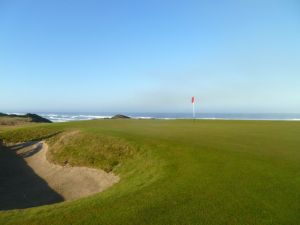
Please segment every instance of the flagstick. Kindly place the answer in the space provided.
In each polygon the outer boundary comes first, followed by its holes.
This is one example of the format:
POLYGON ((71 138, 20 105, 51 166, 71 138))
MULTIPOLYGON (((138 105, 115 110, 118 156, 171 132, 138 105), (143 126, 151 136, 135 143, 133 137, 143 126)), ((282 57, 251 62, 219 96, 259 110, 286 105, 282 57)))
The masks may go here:
POLYGON ((193 117, 195 123, 195 104, 193 102, 192 106, 193 104, 193 117))

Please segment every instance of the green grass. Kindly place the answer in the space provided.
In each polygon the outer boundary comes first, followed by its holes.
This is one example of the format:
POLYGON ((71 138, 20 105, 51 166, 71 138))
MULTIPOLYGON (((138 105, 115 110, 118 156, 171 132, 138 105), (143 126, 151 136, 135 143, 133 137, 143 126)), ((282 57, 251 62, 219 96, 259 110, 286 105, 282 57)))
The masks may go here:
POLYGON ((60 164, 68 164, 74 166, 80 166, 99 167, 107 172, 111 172, 115 168, 122 165, 125 160, 132 157, 137 154, 136 149, 128 143, 120 138, 112 137, 105 135, 98 135, 80 131, 78 129, 74 131, 64 132, 49 139, 48 144, 50 145, 51 153, 51 160, 52 160, 60 164))
POLYGON ((176 224, 188 225, 193 224, 281 224, 294 225, 299 224, 300 216, 300 122, 250 121, 208 121, 174 120, 170 121, 158 120, 95 120, 87 121, 33 126, 11 130, 6 128, 0 135, 6 142, 14 142, 47 138, 54 161, 59 163, 70 162, 74 165, 85 165, 114 171, 121 177, 121 181, 106 191, 84 199, 28 209, 0 212, 0 224, 99 224, 126 225, 159 224, 163 225, 176 224), (73 136, 65 136, 73 132, 73 136))

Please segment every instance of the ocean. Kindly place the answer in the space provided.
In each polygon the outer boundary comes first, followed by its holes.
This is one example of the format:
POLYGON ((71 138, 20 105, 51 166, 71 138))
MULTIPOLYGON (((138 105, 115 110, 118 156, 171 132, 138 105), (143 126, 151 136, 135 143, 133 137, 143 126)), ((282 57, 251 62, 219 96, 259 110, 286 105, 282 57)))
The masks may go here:
MULTIPOLYGON (((296 121, 300 121, 300 113, 255 113, 248 113, 250 114, 244 113, 196 113, 196 119, 219 120, 279 120, 296 121)), ((40 113, 36 113, 54 122, 62 122, 82 120, 88 120, 99 119, 110 118, 117 113, 75 113, 77 112, 71 113, 54 113, 42 112, 40 113)), ((192 119, 192 113, 125 113, 123 114, 129 116, 135 119, 192 119)))

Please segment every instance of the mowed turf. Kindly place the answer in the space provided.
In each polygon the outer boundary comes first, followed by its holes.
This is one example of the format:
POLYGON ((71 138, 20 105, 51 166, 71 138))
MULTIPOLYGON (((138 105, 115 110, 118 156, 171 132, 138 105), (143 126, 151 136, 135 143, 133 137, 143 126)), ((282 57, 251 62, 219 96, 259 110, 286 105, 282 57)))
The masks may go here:
POLYGON ((0 224, 97 224, 126 225, 159 224, 163 225, 176 224, 188 225, 193 224, 277 224, 300 224, 300 122, 266 121, 235 121, 149 120, 94 120, 90 121, 42 125, 2 132, 1 137, 8 142, 44 138, 48 138, 48 144, 54 148, 59 135, 69 132, 78 131, 90 141, 71 141, 62 141, 65 145, 52 152, 53 161, 69 160, 74 164, 86 165, 98 168, 108 168, 120 176, 122 180, 107 191, 84 199, 23 210, 0 211, 0 224), (111 165, 103 162, 107 154, 112 158, 111 165), (111 156, 108 150, 115 140, 114 152, 111 156), (103 152, 100 147, 103 139, 105 144, 103 152), (118 147, 122 153, 118 157, 118 147), (90 144, 91 148, 86 147, 90 144))

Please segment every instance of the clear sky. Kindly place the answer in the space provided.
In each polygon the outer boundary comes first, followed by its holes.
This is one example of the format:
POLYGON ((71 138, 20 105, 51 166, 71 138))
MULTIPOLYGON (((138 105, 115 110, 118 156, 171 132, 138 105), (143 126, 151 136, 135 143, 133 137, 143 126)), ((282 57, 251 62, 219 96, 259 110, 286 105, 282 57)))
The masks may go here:
POLYGON ((60 112, 190 112, 190 97, 195 94, 199 111, 208 112, 284 112, 300 113, 300 0, 237 0, 177 1, 151 0, 147 1, 105 0, 92 1, 60 0, 0 0, 0 111, 21 112, 39 112, 43 111, 60 112))

